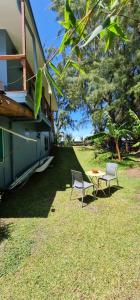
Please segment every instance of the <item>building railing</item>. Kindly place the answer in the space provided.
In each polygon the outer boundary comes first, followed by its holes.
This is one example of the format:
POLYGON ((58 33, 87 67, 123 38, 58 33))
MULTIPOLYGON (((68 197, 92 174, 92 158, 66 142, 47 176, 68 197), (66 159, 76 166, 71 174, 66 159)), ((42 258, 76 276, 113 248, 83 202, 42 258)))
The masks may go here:
POLYGON ((22 65, 23 71, 22 73, 23 77, 23 89, 25 92, 27 88, 26 83, 26 52, 26 40, 25 23, 25 4, 24 0, 20 0, 21 6, 21 30, 22 46, 22 53, 18 54, 2 55, 0 55, 0 60, 20 60, 22 65))

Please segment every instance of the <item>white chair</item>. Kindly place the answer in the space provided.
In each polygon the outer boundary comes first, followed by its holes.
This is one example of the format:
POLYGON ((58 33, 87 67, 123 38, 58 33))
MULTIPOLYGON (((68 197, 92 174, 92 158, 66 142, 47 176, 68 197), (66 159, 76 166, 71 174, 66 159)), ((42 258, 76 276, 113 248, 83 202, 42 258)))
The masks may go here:
POLYGON ((72 188, 71 192, 70 199, 71 200, 73 190, 76 189, 76 190, 80 190, 82 195, 82 208, 83 206, 83 199, 85 195, 85 191, 86 189, 94 186, 93 183, 87 182, 83 180, 83 177, 81 172, 73 170, 71 170, 72 176, 72 188))
POLYGON ((118 164, 114 163, 107 163, 106 166, 106 174, 98 178, 98 182, 99 184, 99 180, 102 180, 106 181, 106 186, 108 183, 109 191, 109 196, 110 194, 110 181, 115 179, 117 182, 118 187, 119 185, 119 183, 117 173, 118 164))

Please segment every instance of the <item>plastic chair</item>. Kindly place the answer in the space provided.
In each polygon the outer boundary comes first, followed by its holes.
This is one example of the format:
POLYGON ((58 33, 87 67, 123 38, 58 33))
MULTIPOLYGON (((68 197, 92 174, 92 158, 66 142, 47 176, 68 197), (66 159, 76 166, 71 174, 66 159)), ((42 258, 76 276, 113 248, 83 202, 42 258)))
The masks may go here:
POLYGON ((110 194, 110 181, 115 179, 117 182, 118 187, 119 185, 119 183, 117 173, 118 164, 114 163, 107 163, 106 166, 106 174, 98 178, 98 182, 99 184, 99 180, 103 180, 106 181, 106 185, 108 185, 109 189, 109 196, 110 194))
POLYGON ((94 186, 93 183, 87 182, 83 180, 83 177, 81 172, 75 170, 71 170, 72 176, 72 188, 70 198, 71 201, 72 194, 74 189, 80 190, 82 194, 82 208, 83 206, 83 200, 85 195, 85 191, 86 189, 94 186))

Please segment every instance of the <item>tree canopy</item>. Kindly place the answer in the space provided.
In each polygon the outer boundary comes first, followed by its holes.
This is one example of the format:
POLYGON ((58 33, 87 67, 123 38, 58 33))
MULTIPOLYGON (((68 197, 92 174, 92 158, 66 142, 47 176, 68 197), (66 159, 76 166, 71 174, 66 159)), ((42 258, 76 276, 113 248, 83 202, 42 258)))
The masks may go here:
POLYGON ((97 1, 83 0, 51 0, 51 7, 57 14, 57 21, 61 24, 62 28, 61 33, 62 37, 59 48, 50 50, 45 65, 38 72, 36 82, 35 114, 37 115, 40 101, 40 94, 39 90, 41 78, 41 73, 44 73, 51 86, 54 88, 57 93, 61 110, 60 116, 62 125, 69 121, 73 125, 72 121, 69 114, 73 110, 82 107, 86 117, 91 116, 95 133, 105 130, 107 121, 104 112, 108 111, 113 123, 119 124, 126 123, 129 130, 130 124, 130 119, 129 109, 133 110, 139 117, 140 113, 140 23, 139 17, 140 13, 139 0, 110 0, 112 1, 102 0, 97 1), (56 67, 53 60, 59 54, 61 59, 56 67))
MULTIPOLYGON (((104 117, 104 110, 108 111, 114 122, 118 123, 129 121, 129 116, 128 112, 130 108, 140 115, 140 38, 140 22, 139 24, 140 7, 138 1, 134 0, 135 1, 109 1, 116 8, 118 4, 123 6, 117 14, 116 21, 117 24, 121 24, 121 34, 115 37, 115 35, 112 31, 112 27, 108 27, 101 32, 97 34, 96 38, 89 43, 85 48, 80 49, 81 53, 80 66, 86 73, 80 76, 79 76, 78 72, 72 68, 67 69, 65 72, 65 78, 62 80, 58 80, 59 86, 61 86, 65 98, 71 99, 71 105, 73 109, 80 105, 86 107, 86 113, 93 117, 92 118, 95 132, 102 131, 106 125, 106 121, 104 117), (126 32, 123 36, 122 32, 126 32)), ((102 24, 103 20, 109 9, 107 5, 108 1, 103 1, 99 1, 92 17, 86 27, 86 31, 91 33, 96 24, 102 24)), ((78 0, 80 1, 71 1, 71 6, 73 10, 76 20, 80 19, 81 20, 85 10, 85 6, 93 7, 94 2, 86 1, 78 0)), ((60 1, 52 0, 52 7, 57 13, 57 18, 63 26, 65 25, 61 20, 63 19, 65 6, 64 1, 60 1)), ((65 54, 62 61, 59 65, 61 72, 67 62, 70 58, 65 54)), ((70 55, 77 56, 75 54, 70 52, 70 55)))

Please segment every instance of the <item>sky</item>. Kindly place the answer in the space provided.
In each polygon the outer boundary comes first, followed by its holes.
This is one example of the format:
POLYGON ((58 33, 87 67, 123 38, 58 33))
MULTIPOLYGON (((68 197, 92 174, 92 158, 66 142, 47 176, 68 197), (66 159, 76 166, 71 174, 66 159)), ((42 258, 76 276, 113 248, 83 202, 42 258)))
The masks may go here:
MULTIPOLYGON (((35 19, 38 30, 42 44, 43 47, 58 47, 60 43, 60 39, 57 39, 57 34, 60 27, 59 23, 56 20, 56 16, 55 12, 52 12, 50 8, 51 6, 51 1, 49 0, 30 0, 30 1, 35 19)), ((92 127, 90 119, 89 121, 84 122, 84 125, 79 126, 77 130, 73 130, 69 128, 66 131, 66 133, 71 133, 75 140, 79 140, 82 136, 84 138, 92 133, 92 127)), ((77 121, 77 123, 82 121, 82 113, 79 109, 78 111, 71 114, 72 118, 77 121)))

